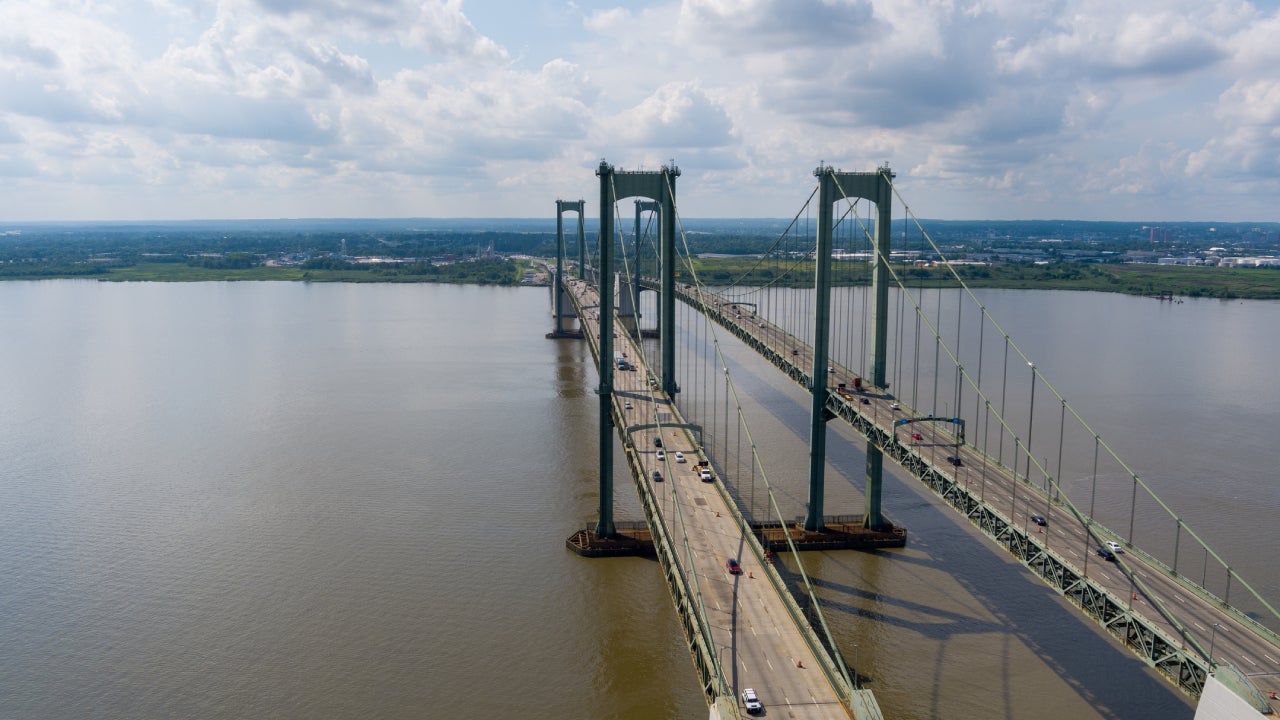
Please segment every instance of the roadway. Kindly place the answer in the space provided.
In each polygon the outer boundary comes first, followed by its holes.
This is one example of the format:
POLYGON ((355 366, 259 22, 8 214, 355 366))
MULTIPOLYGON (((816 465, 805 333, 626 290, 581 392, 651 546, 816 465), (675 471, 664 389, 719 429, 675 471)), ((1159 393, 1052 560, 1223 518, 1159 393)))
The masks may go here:
MULTIPOLYGON (((1101 541, 1125 542, 1098 524, 1087 528, 1063 506, 1052 504, 1043 491, 1019 480, 971 445, 957 447, 954 435, 939 424, 926 422, 902 426, 898 431, 907 443, 918 432, 915 450, 936 469, 960 482, 1010 521, 1042 538, 1047 549, 1118 598, 1127 598, 1130 610, 1162 630, 1170 639, 1184 636, 1160 608, 1165 606, 1206 651, 1211 647, 1214 661, 1237 667, 1265 696, 1280 689, 1280 648, 1226 611, 1215 599, 1182 583, 1163 568, 1148 562, 1140 552, 1119 552, 1108 562, 1096 553, 1101 541), (1031 522, 1032 514, 1044 517, 1046 524, 1040 527, 1031 522), (958 458, 959 465, 949 462, 948 457, 958 458), (1137 577, 1146 588, 1130 580, 1137 577)), ((680 291, 720 311, 723 319, 809 373, 812 367, 811 349, 783 329, 759 317, 746 308, 735 308, 714 294, 683 285, 680 291)), ((894 433, 894 420, 913 416, 890 395, 868 388, 865 392, 851 393, 845 401, 887 433, 894 433)), ((852 389, 855 374, 834 364, 826 382, 833 394, 841 383, 852 389)), ((1280 701, 1271 699, 1272 712, 1280 713, 1280 701)))
MULTIPOLYGON (((645 472, 644 483, 656 500, 676 549, 681 572, 700 596, 726 682, 733 694, 740 716, 748 717, 741 699, 743 688, 755 689, 768 716, 813 720, 854 717, 826 676, 800 629, 796 625, 785 601, 768 578, 769 569, 761 567, 723 493, 716 486, 718 476, 706 483, 699 478, 698 465, 707 461, 693 435, 685 428, 671 426, 676 420, 668 398, 649 383, 649 371, 634 342, 620 324, 615 326, 616 347, 636 369, 614 372, 614 414, 629 434, 645 472), (741 574, 731 574, 726 565, 730 557, 740 562, 741 574), (636 426, 656 424, 661 427, 631 430, 636 426), (663 478, 658 482, 653 476, 655 470, 663 478)), ((580 310, 581 323, 585 332, 599 336, 598 300, 594 288, 581 281, 570 282, 580 310)))

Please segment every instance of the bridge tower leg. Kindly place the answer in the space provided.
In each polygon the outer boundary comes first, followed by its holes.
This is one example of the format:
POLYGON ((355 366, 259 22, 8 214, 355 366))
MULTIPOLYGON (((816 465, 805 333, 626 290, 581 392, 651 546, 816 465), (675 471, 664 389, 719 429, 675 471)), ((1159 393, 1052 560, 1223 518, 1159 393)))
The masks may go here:
MULTIPOLYGON (((890 257, 892 188, 890 182, 895 176, 886 164, 876 172, 874 191, 860 196, 876 202, 875 244, 876 248, 872 271, 873 309, 873 332, 870 383, 875 388, 887 388, 887 347, 889 306, 888 290, 890 281, 888 266, 890 257)), ((883 452, 872 443, 868 441, 866 456, 865 526, 877 531, 885 527, 881 504, 883 452)))
MULTIPOLYGON (((567 302, 564 269, 566 250, 563 228, 563 213, 567 211, 576 212, 578 216, 579 234, 579 249, 585 247, 583 228, 583 214, 585 201, 567 201, 557 200, 557 258, 555 276, 553 280, 553 311, 555 318, 555 325, 552 337, 563 337, 568 334, 564 326, 564 318, 575 317, 573 313, 566 310, 567 302)), ((581 265, 578 276, 581 277, 581 265)))
POLYGON ((673 399, 679 391, 675 376, 675 267, 676 263, 675 240, 675 197, 676 179, 680 174, 679 169, 673 164, 662 168, 663 181, 660 185, 657 197, 659 217, 659 258, 661 291, 659 295, 658 322, 660 333, 661 376, 660 381, 662 390, 673 399))
MULTIPOLYGON (((805 519, 805 530, 822 530, 825 490, 826 424, 832 416, 825 407, 829 396, 827 383, 830 336, 830 267, 833 203, 847 198, 865 198, 876 202, 876 259, 873 268, 873 288, 875 297, 873 351, 871 385, 884 388, 887 342, 887 262, 889 255, 891 192, 889 181, 894 175, 885 167, 870 173, 843 173, 826 166, 821 166, 813 172, 820 182, 815 281, 815 301, 814 356, 810 385, 811 397, 811 426, 808 512, 805 519)), ((885 525, 881 509, 881 496, 883 457, 880 450, 868 441, 867 451, 865 524, 869 529, 881 530, 885 525)))
POLYGON ((602 161, 597 173, 600 178, 600 218, 598 234, 598 252, 599 256, 598 281, 600 302, 599 351, 598 367, 600 384, 597 390, 599 413, 598 433, 599 455, 599 517, 595 533, 599 537, 612 537, 616 532, 613 517, 613 435, 612 395, 614 366, 613 358, 614 338, 614 277, 613 260, 614 230, 613 223, 614 207, 613 168, 602 161))
POLYGON ((577 275, 580 280, 586 278, 586 245, 584 213, 585 209, 585 201, 579 200, 576 208, 578 219, 577 237, 578 241, 578 262, 577 275))
POLYGON ((830 284, 829 271, 832 242, 832 205, 836 198, 835 183, 829 172, 818 175, 820 183, 817 228, 817 242, 815 279, 813 363, 810 382, 811 402, 809 492, 808 510, 805 521, 805 530, 818 531, 824 527, 825 463, 826 455, 826 424, 831 417, 826 408, 829 393, 827 386, 830 326, 830 284))

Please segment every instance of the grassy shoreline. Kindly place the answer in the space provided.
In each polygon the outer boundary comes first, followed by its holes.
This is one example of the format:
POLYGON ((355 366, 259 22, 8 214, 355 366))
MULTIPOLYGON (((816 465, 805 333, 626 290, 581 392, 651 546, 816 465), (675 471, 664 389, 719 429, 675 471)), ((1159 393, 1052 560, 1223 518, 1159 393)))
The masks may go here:
POLYGON ((228 282, 251 281, 382 283, 429 283, 518 285, 530 263, 526 261, 500 260, 429 267, 365 266, 334 268, 260 265, 244 268, 208 267, 170 262, 142 262, 126 265, 93 267, 77 266, 71 269, 49 268, 34 268, 28 274, 10 270, 0 274, 0 280, 80 279, 107 282, 228 282))
MULTIPOLYGON (((1280 299, 1280 268, 1228 268, 1141 264, 1074 264, 1058 263, 1049 265, 1016 264, 988 266, 956 266, 956 273, 969 288, 1065 290, 1109 292, 1142 296, 1205 297, 1227 299, 1280 299)), ((741 258, 696 260, 693 267, 702 283, 709 285, 741 284, 798 287, 812 285, 809 277, 780 277, 763 268, 757 268, 758 260, 741 258)), ((919 268, 895 266, 892 270, 906 287, 913 288, 960 287, 948 267, 919 268)), ((865 265, 838 269, 833 274, 837 285, 864 285, 869 283, 869 270, 865 265)))

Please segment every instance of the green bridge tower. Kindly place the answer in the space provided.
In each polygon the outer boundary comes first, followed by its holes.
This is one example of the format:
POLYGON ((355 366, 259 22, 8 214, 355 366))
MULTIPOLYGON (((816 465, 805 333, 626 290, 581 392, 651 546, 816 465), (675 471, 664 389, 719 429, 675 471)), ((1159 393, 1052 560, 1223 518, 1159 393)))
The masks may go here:
MULTIPOLYGON (((823 504, 825 487, 826 423, 833 417, 826 408, 829 394, 827 384, 830 337, 830 272, 834 203, 851 198, 864 198, 876 204, 875 249, 872 272, 873 310, 873 335, 870 362, 871 371, 870 384, 876 388, 885 388, 888 320, 888 262, 890 254, 892 181, 894 175, 887 165, 873 172, 841 172, 821 164, 814 172, 820 183, 815 280, 815 323, 811 382, 811 426, 808 512, 805 521, 805 530, 816 531, 823 529, 823 504)), ((883 452, 869 439, 866 450, 865 527, 877 531, 886 528, 881 506, 883 463, 883 452)))

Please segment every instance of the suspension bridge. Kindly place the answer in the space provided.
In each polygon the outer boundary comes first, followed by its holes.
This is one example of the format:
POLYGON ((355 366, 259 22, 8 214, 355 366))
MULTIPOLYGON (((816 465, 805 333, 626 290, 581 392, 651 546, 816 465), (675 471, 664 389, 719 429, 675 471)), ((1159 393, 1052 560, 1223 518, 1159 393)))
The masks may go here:
POLYGON ((651 554, 660 560, 713 718, 729 718, 783 705, 796 718, 881 718, 876 701, 833 638, 800 555, 804 550, 903 546, 908 536, 880 503, 884 459, 899 465, 1182 691, 1237 718, 1275 714, 1280 703, 1267 688, 1280 684, 1280 614, 1135 473, 1068 403, 971 292, 899 194, 888 166, 869 172, 845 172, 823 165, 813 171, 817 182, 804 206, 765 254, 733 263, 731 273, 705 279, 688 247, 675 200, 679 168, 626 172, 601 161, 598 241, 589 249, 584 228, 585 201, 557 201, 558 252, 551 274, 554 328, 548 337, 585 339, 599 368, 599 518, 568 539, 569 547, 584 555, 651 554), (800 517, 786 515, 790 504, 769 479, 724 350, 730 338, 749 347, 810 394, 808 495, 800 517), (845 423, 866 441, 864 505, 859 513, 826 514, 826 432, 830 421, 845 423), (643 508, 644 521, 615 521, 613 477, 615 433, 643 508), (948 294, 911 283, 916 258, 940 257, 954 284, 948 294), (917 230, 915 250, 906 237, 892 248, 891 211, 896 201, 917 230), (642 292, 655 294, 656 332, 641 328, 642 292), (565 212, 577 213, 577 262, 567 255, 565 212), (636 197, 634 232, 626 238, 617 204, 636 197), (798 571, 778 572, 779 553, 798 571))

